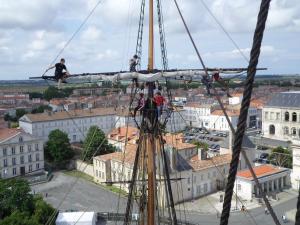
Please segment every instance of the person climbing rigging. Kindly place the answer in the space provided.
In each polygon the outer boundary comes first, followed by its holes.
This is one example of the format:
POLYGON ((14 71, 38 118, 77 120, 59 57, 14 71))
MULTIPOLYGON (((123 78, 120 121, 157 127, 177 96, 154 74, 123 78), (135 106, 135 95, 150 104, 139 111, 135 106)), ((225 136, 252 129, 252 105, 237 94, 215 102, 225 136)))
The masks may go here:
MULTIPOLYGON (((132 72, 137 72, 136 66, 138 65, 138 57, 136 54, 130 59, 129 64, 129 71, 132 72)), ((137 78, 133 78, 133 81, 137 88, 139 87, 138 80, 137 78)))
POLYGON ((154 102, 156 103, 157 117, 159 120, 162 114, 163 108, 165 102, 165 98, 160 94, 162 93, 158 91, 155 95, 154 98, 154 102))
POLYGON ((232 97, 229 92, 229 89, 228 82, 227 82, 223 79, 220 76, 219 72, 213 72, 212 76, 213 80, 221 85, 221 89, 225 92, 227 93, 227 97, 232 97))
POLYGON ((61 87, 61 83, 67 83, 65 79, 70 75, 69 71, 68 71, 66 66, 65 65, 65 59, 63 58, 61 58, 60 62, 55 64, 54 66, 50 66, 45 72, 45 73, 50 70, 54 68, 55 68, 55 76, 54 74, 55 79, 58 83, 58 89, 62 88, 61 87))
POLYGON ((207 75, 203 75, 202 78, 202 80, 201 80, 204 85, 206 86, 207 94, 207 95, 211 95, 210 90, 212 88, 211 84, 211 80, 209 76, 207 75))
POLYGON ((136 117, 136 115, 137 111, 141 111, 140 112, 144 109, 145 105, 145 101, 144 94, 142 93, 140 93, 140 97, 139 97, 137 106, 134 108, 134 112, 133 116, 136 117))

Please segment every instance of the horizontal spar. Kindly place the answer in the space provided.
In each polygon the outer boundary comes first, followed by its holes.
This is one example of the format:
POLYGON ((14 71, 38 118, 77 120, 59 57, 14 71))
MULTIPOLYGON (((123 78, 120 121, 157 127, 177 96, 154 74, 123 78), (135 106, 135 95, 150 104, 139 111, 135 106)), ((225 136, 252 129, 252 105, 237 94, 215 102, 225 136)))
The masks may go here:
MULTIPOLYGON (((166 71, 154 69, 156 70, 141 70, 137 72, 119 71, 121 72, 110 72, 90 73, 72 74, 67 78, 79 78, 77 77, 89 78, 94 76, 93 80, 106 80, 111 81, 116 80, 119 76, 119 79, 141 78, 145 81, 153 81, 150 76, 157 76, 160 74, 161 77, 167 77, 186 76, 205 75, 204 69, 180 69, 164 70, 166 71), (145 77, 142 76, 145 75, 145 77)), ((247 70, 247 68, 207 68, 207 70, 210 74, 217 72, 227 74, 231 74, 240 73, 247 70)), ((28 79, 35 79, 56 80, 55 76, 43 76, 39 77, 31 77, 28 79)), ((267 70, 267 68, 259 68, 256 70, 267 70)))
MULTIPOLYGON (((115 184, 126 183, 130 183, 133 181, 129 181, 130 180, 126 181, 112 181, 102 182, 100 183, 107 184, 115 184)), ((170 181, 179 181, 187 178, 171 178, 170 181)), ((145 182, 148 180, 146 179, 144 180, 135 180, 138 182, 145 182)), ((167 179, 156 179, 156 181, 164 181, 167 179)))

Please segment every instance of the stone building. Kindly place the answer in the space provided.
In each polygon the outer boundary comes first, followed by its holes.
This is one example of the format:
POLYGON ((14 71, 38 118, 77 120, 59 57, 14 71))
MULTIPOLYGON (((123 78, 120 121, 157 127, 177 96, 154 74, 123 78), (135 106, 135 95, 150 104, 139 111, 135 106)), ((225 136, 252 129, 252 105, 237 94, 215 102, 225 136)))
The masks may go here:
POLYGON ((0 130, 0 178, 9 178, 17 176, 23 176, 29 174, 40 173, 44 171, 44 157, 43 140, 36 138, 20 129, 13 129, 5 128, 0 130))
POLYGON ((296 140, 300 140, 300 91, 294 91, 292 92, 283 92, 274 94, 270 100, 266 104, 263 108, 263 118, 262 116, 263 123, 263 127, 262 129, 264 137, 280 140, 289 141, 296 140))

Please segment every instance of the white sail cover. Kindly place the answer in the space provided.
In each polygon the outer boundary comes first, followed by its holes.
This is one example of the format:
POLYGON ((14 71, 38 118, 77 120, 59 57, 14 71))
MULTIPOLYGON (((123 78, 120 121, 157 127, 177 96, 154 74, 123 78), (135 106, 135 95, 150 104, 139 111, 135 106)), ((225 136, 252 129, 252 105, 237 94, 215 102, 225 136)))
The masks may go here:
POLYGON ((153 82, 160 79, 165 78, 172 78, 181 77, 193 79, 194 78, 201 78, 201 77, 206 75, 207 74, 203 71, 198 71, 188 70, 190 71, 185 71, 159 72, 151 74, 145 74, 137 72, 116 73, 115 75, 109 76, 99 73, 99 75, 95 74, 91 75, 79 76, 75 78, 78 79, 89 79, 94 82, 100 81, 107 81, 116 82, 122 80, 131 80, 135 78, 136 78, 140 81, 147 82, 153 82))

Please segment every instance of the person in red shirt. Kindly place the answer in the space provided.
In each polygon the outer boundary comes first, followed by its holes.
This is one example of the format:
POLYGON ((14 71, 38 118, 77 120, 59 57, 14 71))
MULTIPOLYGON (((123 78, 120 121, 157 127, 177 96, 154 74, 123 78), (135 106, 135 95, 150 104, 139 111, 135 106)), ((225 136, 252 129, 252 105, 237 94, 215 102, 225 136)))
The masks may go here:
POLYGON ((158 91, 155 96, 154 99, 155 104, 156 102, 157 114, 158 120, 161 117, 163 108, 165 102, 165 98, 163 97, 159 91, 158 91))
POLYGON ((227 93, 227 97, 231 97, 230 92, 229 94, 229 89, 228 82, 227 82, 220 77, 219 72, 214 72, 212 75, 214 81, 220 84, 222 88, 223 91, 227 93))

